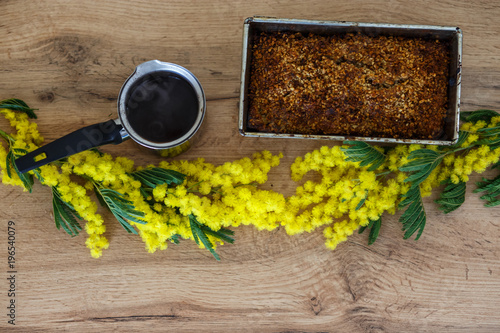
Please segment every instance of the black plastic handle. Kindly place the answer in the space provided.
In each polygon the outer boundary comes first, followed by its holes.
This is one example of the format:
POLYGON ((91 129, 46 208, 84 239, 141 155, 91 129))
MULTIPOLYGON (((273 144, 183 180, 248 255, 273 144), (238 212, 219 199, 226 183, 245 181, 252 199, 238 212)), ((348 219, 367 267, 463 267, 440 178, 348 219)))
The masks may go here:
POLYGON ((122 125, 118 124, 113 120, 88 126, 66 135, 19 158, 15 160, 16 166, 21 173, 24 173, 49 163, 89 149, 110 143, 117 144, 121 143, 123 140, 121 133, 122 125))

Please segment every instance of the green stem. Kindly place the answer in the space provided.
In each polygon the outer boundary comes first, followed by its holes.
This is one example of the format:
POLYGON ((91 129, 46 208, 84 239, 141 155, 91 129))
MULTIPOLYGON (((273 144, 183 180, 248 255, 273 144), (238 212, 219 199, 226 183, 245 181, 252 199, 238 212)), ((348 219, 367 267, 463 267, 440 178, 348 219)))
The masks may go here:
POLYGON ((476 146, 477 145, 471 145, 471 146, 460 148, 458 148, 454 150, 449 151, 442 155, 443 157, 450 154, 455 154, 453 153, 459 152, 464 150, 468 150, 476 146))
POLYGON ((383 176, 387 175, 392 173, 392 171, 385 171, 387 172, 383 172, 376 174, 376 177, 383 176))
POLYGON ((2 130, 0 130, 0 136, 6 140, 9 144, 13 143, 15 141, 14 138, 2 130))
MULTIPOLYGON (((375 175, 376 177, 388 175, 392 173, 392 171, 384 171, 386 172, 382 172, 375 175)), ((356 182, 360 182, 360 179, 352 179, 352 181, 356 182)))
POLYGON ((199 185, 200 184, 204 182, 203 180, 201 181, 200 181, 194 184, 186 189, 188 191, 186 192, 191 192, 190 190, 194 187, 199 185))
MULTIPOLYGON (((246 184, 242 184, 234 185, 233 188, 237 188, 243 186, 252 186, 257 187, 258 185, 259 184, 254 182, 252 183, 246 184)), ((221 186, 216 186, 218 187, 213 187, 210 193, 213 194, 218 194, 223 195, 223 193, 219 191, 217 191, 221 189, 221 186)), ((189 187, 187 190, 188 193, 199 193, 199 191, 193 190, 189 190, 193 187, 203 182, 204 181, 201 181, 189 187)))

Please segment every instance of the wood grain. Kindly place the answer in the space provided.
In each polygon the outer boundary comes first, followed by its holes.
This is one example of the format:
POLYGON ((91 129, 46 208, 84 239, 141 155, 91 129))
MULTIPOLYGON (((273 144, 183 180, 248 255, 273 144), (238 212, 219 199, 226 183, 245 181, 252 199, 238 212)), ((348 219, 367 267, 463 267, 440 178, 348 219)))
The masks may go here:
MULTIPOLYGON (((151 255, 137 237, 127 235, 109 214, 105 213, 111 245, 99 261, 91 258, 85 246, 85 236, 71 238, 54 227, 49 190, 37 184, 32 195, 8 186, 0 186, 0 218, 1 222, 0 253, 0 330, 25 332, 192 331, 228 332, 241 331, 264 332, 498 332, 500 328, 499 300, 500 290, 500 209, 486 209, 469 187, 465 206, 445 217, 427 197, 428 224, 420 241, 403 240, 397 216, 385 216, 379 241, 367 247, 367 234, 355 235, 334 251, 324 249, 322 231, 290 237, 279 229, 272 232, 259 232, 249 226, 236 229, 236 243, 217 248, 223 261, 217 263, 208 252, 187 241, 151 255), (16 291, 17 313, 15 328, 7 324, 7 221, 16 221, 16 291)), ((0 2, 0 98, 18 97, 39 109, 38 125, 47 143, 77 128, 116 117, 116 98, 122 83, 140 62, 155 59, 177 63, 190 69, 201 81, 208 99, 206 126, 201 142, 180 158, 202 157, 215 164, 244 157, 263 149, 284 153, 282 164, 271 172, 267 187, 291 195, 296 185, 289 178, 289 168, 294 159, 329 142, 268 140, 240 137, 236 128, 241 62, 242 26, 244 18, 255 15, 295 18, 460 26, 464 32, 462 109, 492 108, 500 111, 500 31, 498 24, 500 5, 495 1, 362 0, 312 1, 203 1, 199 0, 130 2, 122 0, 45 1, 5 0, 0 2)), ((160 158, 130 142, 103 148, 107 153, 133 158, 138 165, 160 162, 160 158)), ((0 127, 8 126, 2 118, 0 127)))

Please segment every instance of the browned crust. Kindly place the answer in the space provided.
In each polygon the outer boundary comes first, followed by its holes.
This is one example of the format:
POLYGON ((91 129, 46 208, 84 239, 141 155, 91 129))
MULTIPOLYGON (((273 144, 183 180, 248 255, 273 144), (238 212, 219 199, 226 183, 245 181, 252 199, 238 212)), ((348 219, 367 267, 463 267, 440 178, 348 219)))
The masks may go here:
POLYGON ((249 129, 261 132, 326 135, 337 135, 415 139, 435 139, 442 134, 447 111, 447 93, 449 58, 448 44, 437 40, 385 36, 371 37, 359 34, 324 36, 312 34, 305 36, 299 33, 263 33, 256 37, 252 48, 249 92, 249 129))

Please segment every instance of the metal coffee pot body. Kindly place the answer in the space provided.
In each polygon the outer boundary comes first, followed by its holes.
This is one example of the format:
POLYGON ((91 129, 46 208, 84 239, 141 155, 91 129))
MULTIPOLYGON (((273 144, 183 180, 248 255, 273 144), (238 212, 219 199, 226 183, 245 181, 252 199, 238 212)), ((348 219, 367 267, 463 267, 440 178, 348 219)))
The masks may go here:
POLYGON ((165 157, 171 157, 179 154, 187 150, 198 136, 206 111, 206 101, 204 92, 200 83, 192 73, 183 67, 175 64, 153 60, 138 65, 132 75, 126 80, 121 89, 118 98, 118 118, 101 123, 88 126, 66 135, 19 158, 15 162, 19 171, 24 173, 54 161, 64 158, 82 151, 108 144, 118 144, 130 138, 142 146, 155 150, 165 157))

